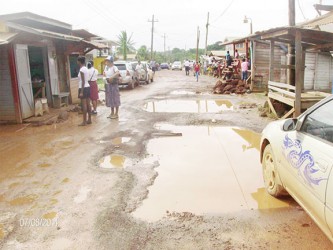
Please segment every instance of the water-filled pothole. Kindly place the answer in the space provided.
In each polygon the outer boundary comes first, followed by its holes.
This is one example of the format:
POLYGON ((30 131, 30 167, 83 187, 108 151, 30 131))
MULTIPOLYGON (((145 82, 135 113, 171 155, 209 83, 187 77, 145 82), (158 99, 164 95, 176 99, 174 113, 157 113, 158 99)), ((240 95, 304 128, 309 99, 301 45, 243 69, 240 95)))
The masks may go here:
POLYGON ((125 157, 126 156, 120 155, 116 155, 112 154, 104 157, 99 161, 99 167, 107 169, 120 169, 125 168, 132 162, 125 157))
POLYGON ((163 112, 170 113, 216 113, 224 111, 229 111, 234 109, 233 104, 228 100, 160 100, 156 101, 151 101, 146 103, 143 107, 145 111, 157 113, 163 112))
POLYGON ((263 211, 268 211, 272 209, 289 207, 293 200, 278 200, 267 194, 263 187, 262 169, 259 160, 259 147, 260 135, 252 131, 236 127, 224 127, 190 126, 186 127, 167 125, 157 125, 159 129, 183 134, 178 137, 163 137, 150 140, 147 146, 148 153, 159 160, 159 165, 156 169, 158 175, 153 185, 148 188, 149 192, 148 196, 132 215, 137 218, 149 221, 155 221, 165 217, 166 211, 177 212, 189 212, 197 214, 210 214, 214 215, 236 211, 256 209, 263 211))

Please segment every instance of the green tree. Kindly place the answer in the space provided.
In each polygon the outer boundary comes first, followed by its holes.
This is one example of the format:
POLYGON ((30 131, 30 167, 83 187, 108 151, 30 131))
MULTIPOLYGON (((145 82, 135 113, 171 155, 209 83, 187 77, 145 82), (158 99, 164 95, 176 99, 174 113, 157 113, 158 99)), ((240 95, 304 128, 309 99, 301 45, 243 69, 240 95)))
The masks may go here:
POLYGON ((223 42, 219 41, 217 42, 216 42, 213 44, 207 46, 207 50, 209 51, 216 50, 214 51, 223 50, 225 49, 224 47, 226 46, 222 46, 219 44, 223 42))
POLYGON ((140 47, 137 51, 137 59, 143 61, 149 60, 149 53, 150 53, 147 47, 147 46, 144 45, 140 47))
POLYGON ((127 54, 132 50, 134 50, 134 46, 133 48, 134 43, 132 40, 132 34, 129 38, 126 31, 121 31, 121 32, 118 36, 118 42, 119 46, 118 51, 122 56, 123 54, 123 59, 126 60, 127 60, 127 54))

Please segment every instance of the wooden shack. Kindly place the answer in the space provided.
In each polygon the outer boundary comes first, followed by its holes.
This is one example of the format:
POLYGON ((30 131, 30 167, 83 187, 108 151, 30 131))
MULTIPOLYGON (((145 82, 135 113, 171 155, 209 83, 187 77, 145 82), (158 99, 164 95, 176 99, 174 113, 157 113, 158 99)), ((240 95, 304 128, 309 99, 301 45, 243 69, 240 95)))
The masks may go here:
POLYGON ((297 117, 305 110, 320 100, 326 97, 330 91, 332 87, 331 83, 333 79, 332 60, 331 51, 333 51, 333 33, 322 31, 305 29, 297 27, 281 27, 264 32, 260 35, 262 40, 270 41, 270 69, 268 101, 272 112, 276 114, 275 110, 272 104, 272 100, 276 100, 290 106, 290 110, 282 117, 285 118, 291 116, 297 117), (276 42, 283 43, 295 47, 295 65, 288 65, 289 70, 295 70, 295 82, 288 84, 275 81, 274 75, 275 69, 278 65, 275 64, 274 57, 275 59, 274 48, 276 42), (312 60, 316 66, 310 69, 307 63, 314 54, 317 60, 312 60), (315 88, 315 80, 322 84, 319 88, 315 88), (306 77, 311 77, 310 86, 306 77), (305 72, 310 70, 314 72, 310 74, 305 72))
POLYGON ((63 103, 67 104, 77 102, 77 91, 78 85, 76 59, 79 54, 83 55, 93 49, 102 49, 99 45, 72 35, 72 26, 63 22, 27 12, 5 15, 0 16, 0 122, 21 123, 26 119, 34 115, 35 103, 36 98, 42 98, 46 100, 49 107, 59 108, 63 103))

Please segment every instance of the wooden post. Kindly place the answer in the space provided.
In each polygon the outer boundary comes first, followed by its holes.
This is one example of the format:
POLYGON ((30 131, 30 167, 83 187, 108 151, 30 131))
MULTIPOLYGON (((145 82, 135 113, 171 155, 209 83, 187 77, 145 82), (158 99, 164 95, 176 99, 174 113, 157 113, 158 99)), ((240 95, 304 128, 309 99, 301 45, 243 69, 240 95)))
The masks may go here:
POLYGON ((246 58, 249 58, 249 52, 248 54, 249 46, 248 47, 249 43, 248 45, 249 42, 246 38, 245 42, 246 56, 246 58))
POLYGON ((251 76, 252 74, 251 81, 251 86, 250 88, 252 92, 253 89, 255 80, 256 70, 255 66, 256 54, 256 41, 252 41, 252 46, 251 63, 251 76))
POLYGON ((14 44, 9 44, 8 47, 8 61, 10 72, 11 80, 11 84, 13 96, 15 113, 16 122, 18 123, 22 123, 23 122, 22 117, 20 103, 19 89, 17 75, 16 69, 15 54, 14 44))
POLYGON ((269 81, 274 81, 274 56, 275 58, 274 51, 275 43, 272 39, 270 42, 270 53, 269 70, 269 81))
POLYGON ((295 91, 295 110, 294 117, 298 117, 301 113, 301 96, 303 85, 302 78, 303 80, 302 73, 304 74, 304 72, 302 69, 302 64, 303 60, 302 58, 303 54, 301 40, 302 40, 302 36, 300 31, 296 29, 295 40, 295 47, 296 51, 295 56, 295 83, 296 90, 295 91))
POLYGON ((233 56, 235 59, 235 53, 236 47, 235 43, 233 43, 233 56))
MULTIPOLYGON (((295 0, 289 0, 289 25, 290 27, 295 26, 295 0)), ((295 64, 295 47, 291 44, 289 44, 288 47, 288 61, 287 65, 292 66, 296 65, 295 64)), ((287 70, 287 83, 295 86, 295 69, 293 69, 289 67, 287 70)))

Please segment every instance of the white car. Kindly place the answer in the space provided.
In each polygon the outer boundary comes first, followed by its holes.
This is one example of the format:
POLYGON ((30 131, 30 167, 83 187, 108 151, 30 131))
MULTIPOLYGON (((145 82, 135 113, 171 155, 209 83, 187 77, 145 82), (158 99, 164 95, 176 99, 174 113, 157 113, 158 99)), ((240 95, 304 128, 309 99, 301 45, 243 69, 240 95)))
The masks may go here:
POLYGON ((265 187, 269 194, 276 197, 283 195, 287 192, 301 205, 332 242, 333 224, 333 134, 333 96, 331 95, 309 109, 297 119, 292 119, 282 120, 270 123, 264 130, 262 134, 261 145, 261 157, 265 187))
POLYGON ((182 65, 180 61, 176 61, 172 64, 171 69, 174 70, 182 70, 182 65))
POLYGON ((134 89, 136 83, 134 77, 135 72, 134 72, 132 67, 130 63, 123 61, 117 61, 113 63, 118 69, 120 72, 121 77, 119 85, 127 85, 129 88, 134 89))

